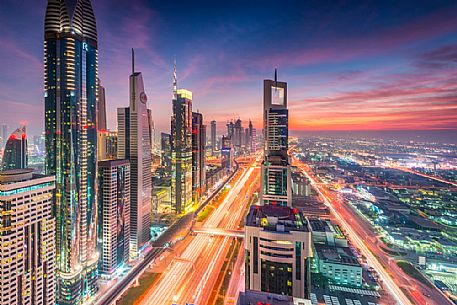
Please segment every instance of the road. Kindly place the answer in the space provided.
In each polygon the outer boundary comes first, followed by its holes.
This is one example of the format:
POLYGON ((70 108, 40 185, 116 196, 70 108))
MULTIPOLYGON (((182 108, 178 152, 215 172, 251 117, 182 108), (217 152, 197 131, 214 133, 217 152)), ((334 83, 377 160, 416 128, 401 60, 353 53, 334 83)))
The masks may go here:
MULTIPOLYGON (((179 253, 171 253, 174 257, 155 283, 151 286, 138 302, 138 304, 158 305, 183 304, 189 303, 196 304, 211 304, 214 300, 213 289, 218 277, 231 242, 234 237, 226 236, 212 236, 205 233, 186 237, 186 247, 179 253)), ((253 184, 258 183, 260 172, 257 166, 262 155, 258 155, 249 166, 240 166, 241 174, 231 182, 232 186, 227 196, 200 226, 206 231, 213 229, 237 230, 246 208, 249 198, 253 192, 253 184)))
POLYGON ((331 194, 325 184, 319 183, 308 166, 294 158, 296 165, 308 178, 313 186, 319 193, 342 227, 348 234, 349 239, 362 253, 367 258, 367 262, 377 271, 385 286, 399 304, 411 304, 411 302, 406 296, 400 288, 401 287, 408 290, 410 295, 414 300, 414 304, 428 305, 451 304, 449 300, 436 289, 430 289, 423 284, 405 274, 397 265, 393 259, 380 248, 378 237, 369 224, 364 221, 350 206, 343 204, 331 194), (386 270, 383 266, 388 266, 386 270), (424 295, 430 295, 428 298, 424 295))
POLYGON ((436 176, 431 175, 427 175, 427 174, 404 167, 391 167, 399 170, 410 173, 426 178, 433 180, 450 185, 457 187, 457 183, 446 180, 436 176))

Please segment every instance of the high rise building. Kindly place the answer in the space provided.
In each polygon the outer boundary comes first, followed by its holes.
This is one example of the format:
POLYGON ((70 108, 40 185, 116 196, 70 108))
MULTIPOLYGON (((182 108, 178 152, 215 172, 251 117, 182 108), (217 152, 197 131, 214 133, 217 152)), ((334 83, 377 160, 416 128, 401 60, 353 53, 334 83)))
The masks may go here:
POLYGON ((130 76, 130 102, 129 107, 123 108, 118 108, 118 150, 117 157, 120 159, 128 159, 130 162, 130 231, 130 251, 133 259, 138 254, 139 250, 150 240, 151 207, 152 193, 152 175, 151 171, 152 165, 151 145, 152 141, 151 128, 152 124, 151 119, 151 113, 147 106, 147 97, 144 91, 144 86, 141 72, 135 72, 134 65, 134 53, 132 49, 132 73, 130 76))
POLYGON ((217 134, 217 129, 216 131, 217 126, 216 125, 216 121, 214 120, 212 120, 210 124, 211 128, 210 133, 211 131, 211 137, 210 139, 211 143, 212 155, 214 155, 215 151, 218 150, 217 143, 217 138, 216 140, 217 134))
POLYGON ((256 152, 257 148, 257 133, 256 128, 252 128, 251 139, 251 153, 252 153, 256 152))
POLYGON ((192 185, 193 201, 198 202, 202 195, 206 191, 205 187, 206 173, 205 161, 206 143, 206 127, 203 123, 203 118, 202 114, 197 112, 193 112, 192 115, 192 185))
POLYGON ((254 144, 254 137, 255 133, 252 122, 253 121, 249 120, 248 131, 249 136, 248 137, 248 141, 246 149, 250 152, 254 152, 255 151, 254 144))
POLYGON ((243 143, 244 133, 244 129, 242 126, 242 121, 239 119, 237 119, 234 124, 234 128, 232 140, 233 141, 233 145, 235 152, 237 155, 241 153, 243 143))
POLYGON ((8 128, 7 124, 1 124, 0 127, 0 146, 1 144, 0 150, 1 152, 1 149, 5 144, 7 140, 8 136, 8 128))
POLYGON ((44 36, 45 112, 46 150, 45 173, 56 176, 56 188, 54 198, 54 204, 57 228, 56 232, 57 262, 57 281, 58 287, 57 300, 59 304, 79 304, 95 293, 96 287, 98 256, 96 249, 97 220, 96 167, 97 134, 96 123, 98 60, 98 52, 96 22, 90 0, 48 0, 45 17, 44 36))
POLYGON ((227 136, 231 138, 233 137, 234 133, 234 123, 231 121, 226 124, 227 130, 227 136))
POLYGON ((0 264, 0 304, 30 304, 39 305, 56 304, 56 267, 55 220, 52 214, 53 206, 52 198, 56 179, 52 176, 46 176, 33 174, 33 170, 25 169, 19 169, 0 172, 0 221, 1 225, 0 244, 1 259, 0 264))
POLYGON ((277 82, 276 71, 274 80, 264 80, 264 160, 262 164, 261 174, 262 178, 261 182, 260 203, 262 205, 274 204, 288 206, 292 206, 291 177, 290 165, 288 158, 288 120, 287 97, 287 82, 277 82))
POLYGON ((170 175, 171 177, 172 160, 171 139, 171 135, 166 133, 161 132, 161 165, 165 168, 165 172, 167 176, 170 175))
POLYGON ((98 247, 100 252, 99 271, 102 275, 109 278, 122 266, 128 263, 129 258, 130 224, 130 164, 128 160, 106 160, 98 162, 98 209, 99 213, 98 238, 98 247))
POLYGON ((22 126, 14 131, 9 137, 6 143, 3 155, 1 167, 2 170, 18 169, 22 169, 27 168, 28 161, 27 148, 27 142, 26 127, 22 126))
POLYGON ((292 192, 290 179, 291 175, 287 152, 288 117, 287 106, 287 84, 283 82, 277 82, 275 72, 275 81, 264 80, 264 111, 265 151, 262 166, 260 206, 252 206, 246 218, 245 234, 246 280, 246 289, 267 292, 301 298, 309 299, 310 293, 310 259, 313 255, 311 241, 311 233, 307 220, 298 210, 291 207, 292 192))
POLYGON ((221 153, 221 167, 225 169, 229 169, 230 170, 233 166, 233 147, 232 142, 230 137, 226 136, 222 136, 221 153))
POLYGON ((172 205, 175 212, 179 214, 189 212, 192 208, 192 92, 185 89, 178 89, 176 93, 176 99, 173 100, 173 112, 171 122, 172 150, 172 205))
POLYGON ((106 131, 107 129, 106 108, 105 89, 101 84, 100 80, 98 78, 98 89, 97 110, 97 129, 100 131, 106 131))

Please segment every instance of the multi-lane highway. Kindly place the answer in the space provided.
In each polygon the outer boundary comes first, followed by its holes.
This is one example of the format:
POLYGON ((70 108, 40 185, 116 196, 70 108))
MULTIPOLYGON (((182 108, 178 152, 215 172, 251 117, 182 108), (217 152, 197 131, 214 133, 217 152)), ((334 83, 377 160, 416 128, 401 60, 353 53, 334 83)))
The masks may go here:
POLYGON ((384 285, 398 304, 412 304, 410 299, 406 296, 402 289, 408 290, 410 297, 417 304, 426 305, 450 304, 450 301, 436 289, 430 289, 425 285, 406 275, 396 264, 394 260, 379 247, 378 238, 367 223, 362 219, 348 206, 342 203, 332 195, 325 184, 319 183, 309 167, 295 158, 293 158, 295 164, 307 177, 310 181, 312 185, 321 196, 325 203, 330 209, 337 220, 344 230, 348 233, 348 237, 351 241, 362 253, 367 258, 367 262, 377 271, 384 285))
POLYGON ((214 228, 217 233, 220 229, 231 230, 237 230, 246 208, 249 198, 255 189, 253 186, 259 181, 259 171, 257 166, 261 156, 257 155, 248 166, 241 166, 241 172, 233 182, 228 194, 215 210, 211 213, 201 226, 205 233, 188 236, 184 242, 186 246, 182 251, 178 250, 169 254, 174 256, 171 261, 167 261, 167 266, 158 279, 139 300, 138 304, 161 305, 169 305, 173 303, 182 304, 190 303, 197 304, 211 304, 214 300, 213 290, 231 243, 234 237, 207 234, 214 228))

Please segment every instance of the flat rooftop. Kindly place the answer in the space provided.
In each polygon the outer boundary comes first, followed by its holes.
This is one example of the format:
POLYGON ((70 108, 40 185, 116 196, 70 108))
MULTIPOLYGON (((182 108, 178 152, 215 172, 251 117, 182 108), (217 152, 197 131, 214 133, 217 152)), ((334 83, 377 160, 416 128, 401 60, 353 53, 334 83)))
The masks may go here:
POLYGON ((246 226, 257 227, 262 227, 266 230, 282 232, 297 231, 309 231, 307 221, 297 209, 284 206, 274 205, 265 205, 263 206, 251 206, 251 207, 246 219, 246 226))
POLYGON ((356 266, 361 266, 358 260, 351 251, 348 247, 342 247, 330 246, 322 244, 315 244, 316 252, 320 260, 329 263, 333 263, 345 265, 356 266))

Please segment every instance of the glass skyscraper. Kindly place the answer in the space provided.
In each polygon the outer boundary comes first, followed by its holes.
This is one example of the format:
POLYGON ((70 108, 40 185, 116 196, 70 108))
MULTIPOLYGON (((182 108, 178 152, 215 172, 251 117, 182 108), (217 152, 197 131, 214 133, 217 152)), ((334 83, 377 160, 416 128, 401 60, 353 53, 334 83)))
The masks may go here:
POLYGON ((45 134, 46 151, 45 170, 47 174, 56 176, 56 187, 54 195, 54 211, 56 219, 57 277, 57 304, 80 304, 95 293, 96 287, 98 255, 96 248, 97 219, 96 188, 96 162, 97 136, 96 123, 98 60, 96 22, 90 0, 48 0, 45 18, 44 53, 45 82, 44 86, 45 106, 45 134))
POLYGON ((26 127, 22 126, 14 131, 9 137, 6 143, 1 165, 0 169, 5 170, 18 169, 22 169, 27 168, 28 161, 27 152, 27 144, 26 127))

